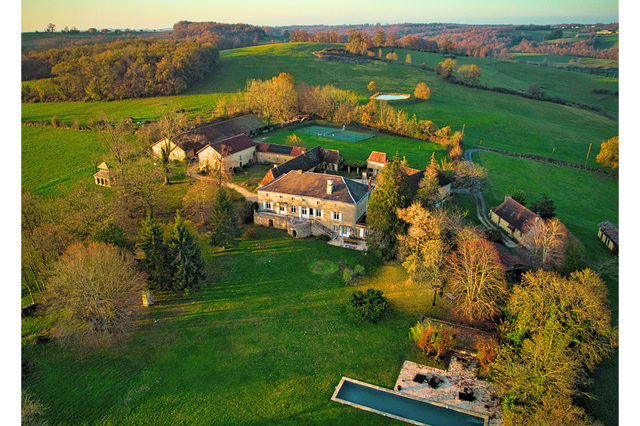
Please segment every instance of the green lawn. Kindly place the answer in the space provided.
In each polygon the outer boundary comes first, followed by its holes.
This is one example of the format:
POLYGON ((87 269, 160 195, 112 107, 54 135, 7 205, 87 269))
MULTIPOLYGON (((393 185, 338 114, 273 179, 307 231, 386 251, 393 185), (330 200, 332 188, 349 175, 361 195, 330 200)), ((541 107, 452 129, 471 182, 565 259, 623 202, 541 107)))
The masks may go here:
MULTIPOLYGON (((531 84, 538 84, 549 95, 592 106, 600 106, 614 116, 618 116, 618 98, 610 95, 602 95, 593 93, 593 89, 604 89, 614 91, 618 91, 618 79, 609 78, 548 68, 537 67, 520 63, 500 60, 460 56, 456 58, 458 66, 474 64, 483 69, 480 83, 488 87, 501 87, 525 92, 531 84)), ((424 63, 433 68, 444 59, 441 54, 400 49, 394 49, 399 56, 398 63, 404 63, 407 54, 411 55, 413 65, 424 63)), ((570 58, 563 56, 556 56, 568 63, 570 58)), ((383 49, 384 56, 389 49, 383 49)), ((525 59, 535 63, 535 59, 525 59)), ((546 55, 537 55, 543 57, 546 55)), ((586 59, 582 58, 581 62, 586 59)))
POLYGON ((397 152, 400 158, 406 157, 409 166, 423 170, 429 163, 432 153, 435 152, 437 162, 446 157, 446 152, 443 146, 429 142, 408 138, 381 134, 372 138, 355 143, 348 142, 316 136, 306 134, 298 131, 280 130, 268 138, 265 142, 279 144, 288 144, 287 138, 293 134, 297 135, 303 142, 303 146, 310 149, 318 145, 328 149, 335 149, 340 151, 346 161, 353 160, 366 161, 372 151, 386 152, 389 158, 393 157, 397 152))
MULTIPOLYGON (((408 341, 407 332, 422 312, 442 317, 446 312, 446 302, 441 300, 431 313, 429 291, 407 282, 407 275, 400 265, 385 266, 373 257, 355 251, 333 247, 314 239, 294 240, 281 231, 259 228, 258 240, 242 242, 236 249, 219 252, 205 250, 209 276, 206 287, 190 299, 157 297, 158 304, 142 313, 138 328, 126 340, 99 350, 79 351, 67 346, 49 345, 23 346, 23 358, 33 362, 33 376, 24 383, 41 402, 48 405, 47 417, 51 425, 146 424, 152 419, 154 425, 195 424, 279 425, 322 424, 330 425, 395 424, 391 419, 329 401, 334 389, 343 375, 389 388, 393 386, 404 359, 423 361, 408 341), (347 320, 342 304, 354 289, 381 288, 390 301, 389 315, 381 323, 360 325, 347 320), (342 282, 339 267, 365 265, 367 279, 355 286, 347 286, 342 282), (317 261, 336 268, 313 268, 317 261)), ((41 321, 38 316, 23 320, 23 330, 35 328, 29 323, 41 321)))
MULTIPOLYGON (((488 208, 499 205, 504 199, 504 194, 514 187, 525 190, 529 202, 536 200, 544 191, 555 201, 557 217, 583 242, 590 263, 602 258, 610 258, 614 256, 597 237, 598 229, 597 224, 604 220, 609 220, 617 224, 619 211, 619 192, 618 179, 596 173, 544 164, 529 160, 505 156, 492 153, 482 152, 473 154, 474 161, 488 168, 489 174, 488 184, 483 191, 488 208)), ((595 397, 594 401, 585 398, 585 406, 591 414, 607 425, 618 425, 618 380, 619 354, 616 350, 610 358, 602 362, 595 374, 594 382, 587 391, 595 397)), ((614 325, 618 325, 619 281, 605 276, 614 325)))
POLYGON ((249 191, 256 192, 259 182, 263 179, 266 174, 273 166, 273 165, 254 164, 250 166, 243 169, 242 172, 234 174, 232 179, 233 183, 240 185, 248 189, 249 191))
MULTIPOLYGON (((313 51, 334 45, 310 43, 288 43, 250 47, 222 51, 220 65, 207 79, 184 94, 179 96, 138 99, 100 103, 65 102, 21 105, 23 120, 50 121, 52 115, 57 115, 61 121, 69 123, 76 117, 82 122, 99 111, 105 111, 109 117, 132 117, 136 120, 153 120, 159 116, 159 106, 168 105, 170 109, 185 108, 190 116, 198 115, 208 120, 219 98, 245 88, 247 78, 270 78, 282 72, 291 73, 297 81, 313 85, 330 84, 357 92, 364 103, 370 94, 365 86, 374 79, 380 91, 412 93, 419 82, 426 82, 431 89, 432 98, 428 101, 411 100, 393 105, 421 119, 430 119, 441 127, 449 125, 456 131, 465 126, 466 143, 477 144, 481 141, 486 146, 518 152, 529 152, 548 156, 556 146, 556 157, 568 161, 580 162, 585 156, 589 143, 599 144, 618 134, 617 123, 592 112, 550 103, 530 100, 519 97, 478 90, 444 82, 432 72, 376 61, 354 64, 319 61, 312 55, 313 51)), ((584 77, 577 73, 565 73, 580 80, 584 77)), ((592 158, 589 164, 599 167, 592 158)))
POLYGON ((21 158, 22 188, 38 194, 48 194, 55 190, 59 183, 67 183, 81 179, 89 180, 93 174, 97 172, 96 166, 104 160, 107 154, 107 149, 101 142, 97 133, 93 132, 30 126, 22 125, 22 153, 21 158))

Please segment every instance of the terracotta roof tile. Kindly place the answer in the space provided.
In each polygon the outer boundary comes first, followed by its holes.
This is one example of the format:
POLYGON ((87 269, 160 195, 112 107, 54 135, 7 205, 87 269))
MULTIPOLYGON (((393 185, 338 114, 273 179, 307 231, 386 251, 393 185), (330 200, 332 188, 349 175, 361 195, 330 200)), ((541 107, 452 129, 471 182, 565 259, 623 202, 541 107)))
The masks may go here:
POLYGON ((298 170, 293 170, 262 187, 257 191, 280 193, 346 203, 355 204, 361 200, 368 191, 367 185, 340 176, 309 172, 303 173, 298 170), (333 189, 331 194, 327 194, 327 184, 328 180, 333 180, 333 189))
POLYGON ((217 152, 224 157, 225 156, 231 155, 249 148, 255 146, 255 143, 247 135, 241 134, 206 146, 198 151, 198 153, 210 146, 217 152))
POLYGON ((386 153, 374 151, 372 151, 368 159, 367 160, 368 162, 372 162, 380 164, 386 164, 388 160, 387 161, 387 157, 386 153))
POLYGON ((493 212, 508 223, 510 229, 518 229, 520 232, 524 232, 529 225, 535 222, 537 215, 516 201, 509 197, 500 205, 490 209, 493 212))

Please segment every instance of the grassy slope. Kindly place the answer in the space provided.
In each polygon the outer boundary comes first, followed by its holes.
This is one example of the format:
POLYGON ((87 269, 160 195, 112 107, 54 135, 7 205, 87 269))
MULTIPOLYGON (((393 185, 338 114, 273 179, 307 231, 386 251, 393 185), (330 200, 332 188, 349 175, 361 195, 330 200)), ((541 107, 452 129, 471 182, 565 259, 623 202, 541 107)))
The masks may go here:
POLYGON ((588 67, 619 68, 619 62, 616 60, 584 57, 564 55, 552 55, 531 53, 511 52, 515 60, 523 60, 529 62, 533 62, 542 63, 546 57, 548 60, 551 66, 568 66, 568 65, 588 67), (572 59, 577 62, 580 58, 580 62, 571 64, 568 62, 572 59))
MULTIPOLYGON (((502 87, 525 92, 529 86, 534 83, 540 85, 546 93, 552 96, 558 96, 572 101, 593 106, 600 106, 611 114, 617 116, 618 110, 618 98, 608 95, 599 95, 592 92, 593 89, 618 90, 618 80, 616 79, 565 71, 549 68, 533 67, 529 65, 498 60, 469 57, 456 57, 459 66, 463 65, 474 64, 483 69, 481 84, 490 87, 502 87)), ((433 68, 444 59, 442 55, 436 53, 420 52, 401 49, 394 49, 398 54, 400 63, 404 62, 407 54, 411 55, 413 64, 419 64, 424 63, 433 68)), ((383 49, 384 56, 389 49, 383 49)))
MULTIPOLYGON (((80 354, 65 346, 24 346, 22 356, 34 362, 34 375, 25 383, 48 408, 47 415, 52 425, 87 424, 147 424, 151 418, 156 425, 180 424, 295 425, 305 424, 346 425, 369 424, 390 425, 395 423, 389 419, 329 401, 335 387, 343 375, 392 388, 404 359, 421 360, 407 340, 408 328, 414 324, 418 315, 430 309, 427 291, 407 282, 402 266, 384 266, 374 258, 352 250, 336 248, 315 240, 292 240, 282 231, 259 228, 258 240, 242 242, 236 249, 215 254, 206 249, 206 261, 212 273, 204 290, 187 300, 165 300, 143 312, 140 328, 132 333, 128 341, 101 350, 80 354), (357 325, 346 318, 342 306, 353 289, 381 288, 390 301, 390 315, 383 322, 373 325, 357 325), (355 287, 344 286, 339 270, 325 276, 312 271, 317 259, 336 266, 365 265, 367 278, 355 287)), ((442 301, 432 314, 441 316, 446 302, 442 301)))
POLYGON ((22 185, 23 189, 32 191, 39 194, 47 194, 54 190, 59 183, 66 183, 80 179, 90 179, 96 171, 93 162, 103 162, 107 149, 100 141, 96 132, 84 132, 46 127, 22 126, 22 185))
MULTIPOLYGON (((23 119, 49 121, 54 114, 69 124, 75 116, 83 121, 100 110, 113 117, 131 116, 135 119, 154 119, 158 115, 157 106, 167 103, 172 108, 185 108, 193 115, 209 117, 217 98, 224 93, 234 93, 244 88, 248 78, 270 78, 281 72, 289 72, 299 81, 314 85, 333 84, 340 88, 353 90, 359 93, 364 101, 369 94, 365 87, 369 81, 375 80, 382 91, 412 93, 417 83, 423 81, 431 87, 432 99, 426 102, 408 101, 394 105, 422 119, 431 119, 439 126, 449 125, 458 130, 465 124, 468 144, 477 144, 482 140, 484 145, 517 152, 530 152, 548 156, 556 146, 556 156, 567 161, 582 161, 590 142, 598 144, 617 134, 617 123, 591 112, 563 106, 468 88, 443 82, 432 72, 375 61, 359 64, 348 64, 317 61, 310 53, 329 45, 305 43, 260 46, 230 50, 221 52, 221 66, 203 82, 184 95, 180 96, 130 100, 104 103, 66 103, 26 104, 22 105, 23 119)), ((591 165, 596 166, 595 160, 591 160, 591 165)))
MULTIPOLYGON (((543 164, 528 160, 486 153, 475 153, 473 159, 489 169, 489 185, 483 190, 488 207, 499 205, 504 200, 504 194, 514 187, 522 189, 527 193, 529 202, 536 200, 544 191, 555 201, 557 217, 585 244, 586 254, 592 262, 602 258, 614 257, 597 236, 597 224, 604 220, 609 220, 618 224, 618 179, 589 172, 543 164)), ((589 391, 596 399, 586 401, 585 406, 595 417, 609 425, 618 424, 618 374, 619 360, 617 351, 601 364, 595 374, 595 380, 589 391)), ((606 282, 609 292, 609 302, 613 310, 613 323, 618 325, 618 309, 619 287, 618 280, 607 278, 606 282)))

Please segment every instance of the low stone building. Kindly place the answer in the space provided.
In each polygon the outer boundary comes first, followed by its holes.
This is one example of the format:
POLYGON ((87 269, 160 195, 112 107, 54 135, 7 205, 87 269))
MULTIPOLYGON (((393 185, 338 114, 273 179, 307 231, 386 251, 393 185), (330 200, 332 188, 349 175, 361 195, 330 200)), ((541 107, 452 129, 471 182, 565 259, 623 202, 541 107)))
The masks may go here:
POLYGON ((617 254, 619 249, 618 248, 618 229, 616 225, 609 221, 604 221, 598 224, 599 229, 598 236, 607 246, 610 250, 617 254))
POLYGON ((192 134, 179 135, 174 141, 167 141, 166 137, 151 145, 153 155, 161 159, 163 149, 167 149, 167 142, 169 151, 169 159, 180 161, 196 157, 196 152, 207 144, 206 140, 202 135, 192 134))
POLYGON ((206 146, 197 152, 199 165, 202 169, 207 166, 216 169, 218 168, 218 163, 222 162, 223 169, 231 171, 237 167, 242 167, 253 163, 256 147, 256 145, 247 135, 241 134, 206 146))
POLYGON ((268 171, 263 179, 259 183, 260 187, 265 185, 283 175, 291 171, 298 170, 305 171, 338 170, 342 161, 342 157, 337 150, 322 149, 319 145, 300 155, 277 166, 268 171))
POLYGON ((325 234, 330 236, 357 237, 366 235, 366 224, 361 222, 366 213, 370 190, 367 185, 339 176, 293 170, 266 184, 258 190, 258 211, 254 212, 254 222, 259 225, 286 230, 291 236, 300 238, 315 235, 325 234))
POLYGON ((367 161, 367 166, 372 176, 376 176, 383 167, 387 164, 388 160, 386 153, 374 151, 372 151, 367 161))
POLYGON ((507 194, 503 203, 496 207, 491 208, 491 220, 497 224, 511 236, 512 236, 521 243, 530 226, 541 218, 521 204, 511 198, 511 195, 507 194))
POLYGON ((108 187, 115 185, 115 178, 111 172, 111 167, 106 162, 102 162, 98 167, 99 171, 93 175, 96 186, 97 185, 108 187))
POLYGON ((281 145, 261 142, 256 146, 255 157, 255 162, 260 163, 281 164, 298 156, 304 154, 307 150, 303 147, 281 145))

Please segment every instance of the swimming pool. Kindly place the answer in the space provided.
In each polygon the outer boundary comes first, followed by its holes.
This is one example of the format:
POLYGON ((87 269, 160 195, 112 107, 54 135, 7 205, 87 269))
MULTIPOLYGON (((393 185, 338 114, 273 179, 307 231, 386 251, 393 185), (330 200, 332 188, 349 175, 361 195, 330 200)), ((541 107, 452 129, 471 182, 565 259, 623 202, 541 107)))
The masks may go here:
POLYGON ((334 401, 349 405, 385 416, 416 425, 441 426, 488 426, 488 416, 462 409, 427 401, 420 398, 376 386, 345 377, 343 376, 331 399, 334 401))
POLYGON ((374 96, 375 99, 380 100, 398 100, 407 99, 411 96, 407 94, 389 94, 381 93, 383 94, 378 94, 374 96))

